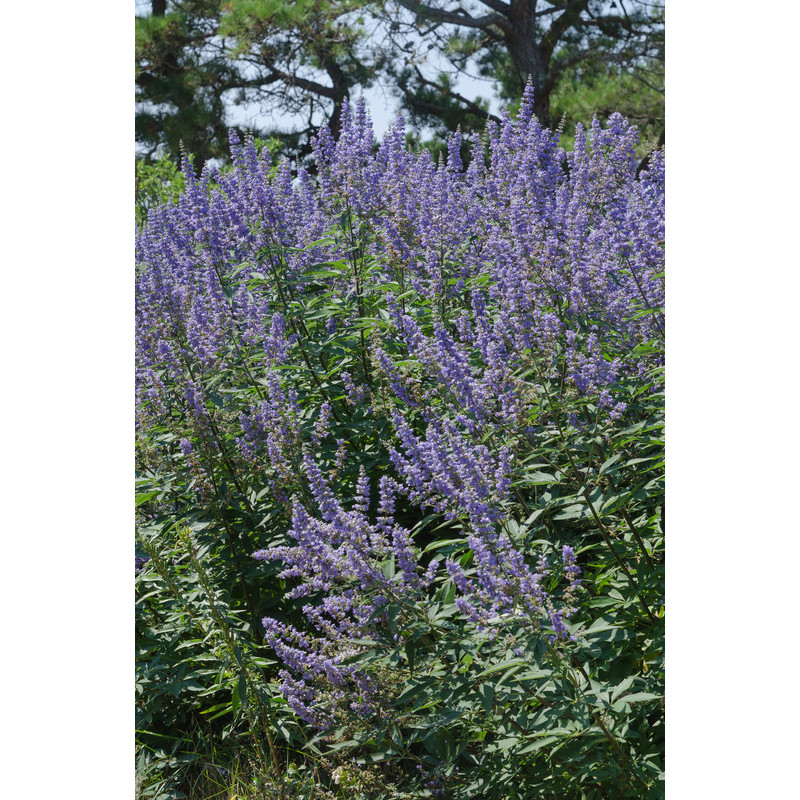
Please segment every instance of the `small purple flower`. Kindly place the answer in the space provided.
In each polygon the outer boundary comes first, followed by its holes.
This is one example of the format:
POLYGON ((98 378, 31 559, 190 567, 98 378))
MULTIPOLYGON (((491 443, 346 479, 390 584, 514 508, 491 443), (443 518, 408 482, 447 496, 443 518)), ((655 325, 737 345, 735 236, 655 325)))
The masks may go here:
POLYGON ((562 560, 565 572, 572 580, 574 586, 577 578, 581 571, 576 562, 576 556, 573 548, 565 544, 562 549, 562 560))
MULTIPOLYGON (((188 463, 198 506, 213 498, 215 465, 229 459, 246 496, 251 478, 279 514, 290 513, 286 544, 261 550, 256 557, 278 563, 289 599, 306 598, 299 628, 265 618, 266 641, 282 662, 282 692, 300 717, 318 728, 353 718, 378 719, 384 706, 379 681, 358 665, 356 640, 386 633, 389 605, 428 603, 434 581, 452 582, 462 618, 497 639, 507 619, 557 641, 566 638, 582 574, 571 546, 561 548, 562 566, 516 546, 507 523, 516 506, 512 483, 523 436, 545 441, 555 421, 547 418, 546 388, 556 376, 578 404, 566 407, 568 425, 594 425, 578 409, 595 405, 603 425, 627 413, 620 384, 664 363, 660 352, 639 346, 664 333, 659 310, 664 300, 664 159, 657 152, 639 178, 636 174, 636 130, 617 115, 576 132, 574 151, 567 153, 533 114, 533 89, 527 88, 516 120, 507 115, 473 140, 469 166, 463 168, 460 132, 449 137, 446 162, 407 148, 401 118, 377 148, 365 105, 343 105, 339 140, 326 129, 312 142, 316 177, 284 160, 274 172, 249 139, 230 134, 232 169, 213 179, 208 169, 198 178, 185 158, 186 191, 178 205, 153 210, 136 240, 136 421, 148 447, 163 447, 153 463, 176 458, 174 439, 160 446, 148 432, 167 429, 178 439, 179 467, 188 463), (359 418, 368 413, 368 428, 389 430, 381 470, 353 479, 364 441, 360 433, 337 441, 333 462, 316 462, 335 410, 299 385, 308 370, 359 418), (399 523, 399 507, 440 514, 458 530, 471 558, 469 570, 453 560, 423 564, 412 532, 399 523), (321 325, 295 315, 314 265, 351 259, 356 244, 370 270, 324 277, 324 292, 338 307, 321 325), (366 338, 350 336, 357 305, 363 298, 382 315, 366 338), (326 336, 337 336, 339 366, 316 348, 326 336), (567 584, 558 598, 559 575, 567 584)), ((434 769, 428 789, 445 792, 434 769)))
POLYGON ((357 406, 366 395, 366 387, 362 386, 356 386, 351 375, 348 371, 344 371, 341 373, 342 381, 347 391, 348 403, 352 406, 357 406))

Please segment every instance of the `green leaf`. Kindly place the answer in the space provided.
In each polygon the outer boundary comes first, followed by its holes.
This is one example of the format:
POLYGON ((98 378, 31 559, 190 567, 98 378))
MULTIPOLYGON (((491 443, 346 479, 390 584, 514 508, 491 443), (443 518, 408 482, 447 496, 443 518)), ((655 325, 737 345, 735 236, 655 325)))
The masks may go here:
POLYGON ((646 702, 650 702, 661 699, 662 695, 644 692, 638 692, 623 697, 612 704, 612 709, 618 712, 624 711, 626 707, 635 703, 646 702))
POLYGON ((486 748, 491 751, 496 750, 503 751, 508 750, 515 746, 519 744, 520 739, 516 737, 508 737, 500 740, 490 748, 486 748))
POLYGON ((391 580, 395 577, 395 557, 391 556, 383 562, 382 561, 381 568, 383 573, 387 578, 391 580))
POLYGON ((506 660, 487 669, 475 677, 476 681, 496 672, 508 670, 513 668, 517 669, 529 665, 529 661, 526 659, 517 658, 506 660))
POLYGON ((409 667, 409 671, 413 673, 415 662, 416 648, 415 643, 413 639, 410 638, 405 642, 404 647, 409 667))
POLYGON ((493 686, 488 683, 482 683, 478 688, 478 694, 481 700, 481 702, 487 714, 491 713, 495 697, 495 691, 493 686))
POLYGON ((138 507, 151 500, 158 496, 161 493, 158 491, 151 491, 153 492, 141 493, 142 494, 137 493, 135 497, 135 507, 139 508, 138 507))
POLYGON ((534 741, 530 742, 519 749, 518 753, 521 755, 527 753, 534 752, 558 741, 558 737, 550 734, 540 734, 534 741))
POLYGON ((559 480, 552 474, 544 472, 532 472, 524 475, 518 483, 517 485, 522 486, 551 485, 559 484, 559 480))
POLYGON ((634 680, 634 676, 630 676, 625 678, 622 682, 615 687, 611 695, 612 701, 615 700, 633 684, 634 680))
POLYGON ((238 683, 233 686, 232 692, 232 697, 230 706, 232 711, 235 712, 237 711, 241 704, 240 685, 242 684, 238 683))

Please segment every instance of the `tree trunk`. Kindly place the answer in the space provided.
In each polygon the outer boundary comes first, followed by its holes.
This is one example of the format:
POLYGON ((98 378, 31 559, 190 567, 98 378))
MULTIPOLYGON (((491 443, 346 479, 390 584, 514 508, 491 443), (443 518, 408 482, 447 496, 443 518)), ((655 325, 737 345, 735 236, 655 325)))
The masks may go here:
POLYGON ((534 112, 542 126, 550 127, 550 95, 552 87, 549 66, 551 53, 537 41, 537 33, 535 23, 535 11, 537 0, 512 0, 508 14, 513 29, 505 34, 505 42, 519 77, 521 94, 530 76, 534 89, 534 112))
POLYGON ((334 109, 328 121, 328 127, 334 139, 338 139, 341 131, 342 106, 344 98, 334 100, 334 109))
POLYGON ((341 129, 341 125, 342 107, 345 99, 349 99, 349 87, 347 77, 337 61, 326 52, 321 61, 332 83, 334 94, 334 108, 331 116, 328 122, 328 126, 334 138, 338 139, 341 129))

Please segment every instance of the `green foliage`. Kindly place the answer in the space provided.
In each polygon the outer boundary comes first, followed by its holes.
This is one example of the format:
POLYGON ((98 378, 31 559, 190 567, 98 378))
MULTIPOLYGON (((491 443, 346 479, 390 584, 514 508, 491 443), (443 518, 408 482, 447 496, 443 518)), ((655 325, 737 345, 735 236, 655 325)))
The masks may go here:
MULTIPOLYGON (((664 6, 627 0, 609 4, 598 0, 581 0, 567 4, 553 0, 525 0, 512 4, 477 3, 464 5, 456 11, 449 3, 432 1, 423 3, 399 1, 396 5, 415 13, 411 23, 400 13, 393 17, 398 32, 395 43, 403 43, 397 63, 405 62, 403 67, 395 66, 392 71, 407 108, 430 124, 429 119, 449 120, 444 129, 453 130, 452 114, 459 108, 471 128, 475 116, 481 117, 475 103, 455 92, 453 75, 476 74, 493 81, 498 98, 512 104, 520 97, 529 78, 536 89, 535 112, 545 126, 554 127, 560 118, 551 107, 554 92, 570 93, 585 75, 591 85, 598 76, 629 72, 646 79, 654 64, 663 67, 664 6), (420 69, 432 47, 448 61, 453 71, 434 80, 420 69)), ((614 110, 627 114, 627 107, 612 104, 614 110)), ((663 104, 655 114, 663 119, 663 104)), ((601 113, 601 108, 589 110, 589 120, 594 112, 601 113)))
POLYGON ((165 14, 152 14, 136 18, 137 140, 150 157, 161 147, 177 162, 181 143, 196 156, 199 170, 208 158, 226 158, 226 115, 233 105, 256 104, 262 116, 274 122, 256 133, 281 139, 286 153, 308 155, 310 140, 324 117, 337 133, 343 101, 379 82, 400 98, 404 112, 414 126, 433 128, 438 138, 460 126, 464 132, 484 129, 490 98, 466 97, 456 90, 456 75, 477 73, 491 80, 496 97, 513 105, 531 74, 537 93, 537 115, 553 128, 566 113, 568 135, 577 123, 618 110, 642 128, 643 140, 656 141, 663 132, 663 15, 661 6, 628 1, 624 11, 595 1, 574 4, 569 13, 558 14, 560 3, 538 0, 536 22, 529 32, 522 29, 526 15, 504 11, 508 19, 498 26, 496 14, 481 14, 482 4, 469 4, 473 19, 486 20, 480 24, 458 25, 446 14, 448 3, 400 3, 316 0, 289 3, 276 0, 168 0, 165 14), (453 68, 432 76, 425 68, 431 52, 438 51, 453 68), (297 120, 297 130, 289 131, 283 123, 288 114, 297 120), (520 43, 530 40, 534 42, 535 58, 520 43), (412 18, 403 7, 419 13, 412 18))
POLYGON ((169 203, 176 203, 185 188, 185 180, 183 174, 172 160, 163 156, 150 161, 136 159, 136 202, 135 206, 137 227, 145 223, 148 209, 169 203))
POLYGON ((197 156, 199 169, 208 158, 226 155, 226 133, 223 96, 219 89, 232 79, 233 74, 219 54, 208 50, 212 34, 203 17, 218 7, 220 3, 210 2, 170 3, 168 14, 136 17, 136 78, 138 107, 135 124, 137 140, 147 148, 147 156, 151 157, 160 147, 166 147, 167 153, 177 162, 182 141, 187 150, 197 156))
POLYGON ((137 17, 136 28, 137 140, 151 155, 161 146, 177 162, 181 143, 196 156, 198 172, 207 159, 227 156, 226 111, 233 105, 257 103, 263 115, 274 120, 272 126, 255 132, 263 138, 278 137, 291 152, 308 151, 310 137, 319 130, 320 112, 336 131, 343 101, 355 86, 367 88, 382 65, 382 53, 368 38, 359 11, 366 3, 353 0, 344 3, 327 0, 305 0, 299 4, 269 0, 191 0, 169 0, 166 14, 137 17), (287 130, 283 118, 288 114, 308 118, 299 131, 287 130))
MULTIPOLYGON (((583 573, 568 641, 550 641, 510 613, 488 630, 479 629, 459 611, 454 584, 445 578, 425 601, 396 600, 371 639, 359 641, 353 660, 385 690, 383 714, 367 720, 356 717, 321 734, 299 721, 278 689, 280 664, 264 642, 259 621, 266 616, 304 628, 303 599, 286 599, 293 580, 278 577, 280 564, 255 561, 252 552, 289 543, 292 494, 311 504, 301 462, 307 452, 335 482, 338 497, 351 498, 362 466, 374 485, 393 470, 386 447, 392 436, 390 414, 399 402, 369 349, 378 341, 398 362, 409 385, 429 380, 413 356, 401 353, 386 309, 389 294, 429 334, 435 321, 448 326, 470 305, 469 292, 487 289, 488 275, 471 278, 458 290, 422 299, 389 253, 370 257, 372 232, 339 197, 338 223, 324 238, 301 249, 272 243, 229 265, 219 281, 227 303, 243 291, 256 292, 284 317, 294 356, 280 365, 280 386, 295 392, 299 411, 285 431, 290 463, 283 470, 268 462, 244 463, 237 448, 241 415, 263 399, 269 383, 263 352, 230 335, 217 367, 197 376, 209 424, 200 428, 166 371, 158 376, 168 387, 164 409, 148 408, 137 431, 137 549, 150 559, 136 577, 137 768, 143 798, 211 797, 225 789, 249 797, 372 800, 431 797, 442 786, 450 798, 602 800, 663 797, 664 599, 664 421, 663 370, 619 381, 613 392, 628 404, 624 422, 616 422, 556 374, 544 374, 534 353, 526 353, 514 376, 529 402, 530 421, 547 420, 533 436, 511 436, 501 426, 487 436, 487 446, 512 448, 517 462, 504 528, 519 552, 554 555, 566 544, 577 552, 583 573), (371 405, 348 406, 344 371, 371 393, 371 405), (314 437, 321 405, 332 405, 329 435, 314 437), (329 243, 344 257, 323 261, 314 255, 329 243), (194 447, 191 459, 181 441, 194 447)), ((396 519, 411 530, 422 561, 451 556, 470 575, 476 572, 465 520, 422 511, 398 500, 396 519)), ((168 161, 141 167, 149 202, 174 199, 180 182, 168 161)), ((601 342, 606 360, 663 352, 663 338, 642 342, 628 353, 607 329, 601 342)), ((444 258, 443 284, 456 286, 460 253, 444 258)), ((434 402, 437 413, 447 416, 453 399, 444 388, 434 402)), ((555 568, 545 589, 554 591, 565 579, 555 568)), ((176 338, 189 354, 187 331, 175 330, 176 338)), ((409 423, 421 425, 422 415, 405 407, 409 423)), ((635 315, 661 314, 661 310, 642 305, 635 315)), ((585 331, 600 323, 587 317, 579 321, 585 331)), ((394 575, 398 565, 387 559, 385 574, 394 575)))
POLYGON ((664 100, 663 65, 653 64, 651 68, 631 71, 614 68, 591 72, 583 71, 579 76, 573 69, 559 84, 551 96, 553 121, 564 120, 561 143, 568 150, 574 146, 574 129, 578 122, 588 129, 594 116, 604 123, 613 112, 622 113, 631 123, 636 124, 640 132, 640 139, 636 154, 641 159, 658 144, 663 144, 665 123, 664 100))
MULTIPOLYGON (((255 652, 249 624, 240 610, 232 609, 230 594, 219 582, 226 570, 216 569, 210 558, 211 544, 196 545, 195 538, 205 526, 195 523, 196 532, 187 527, 139 525, 138 534, 139 548, 150 557, 136 581, 137 609, 137 723, 139 755, 139 773, 147 785, 143 797, 156 797, 203 771, 206 765, 215 761, 216 740, 240 745, 244 737, 248 748, 260 762, 265 763, 263 717, 271 713, 271 699, 264 687, 262 670, 270 664, 255 652)), ((145 502, 146 493, 137 496, 137 501, 145 502)))
MULTIPOLYGON (((361 781, 372 789, 355 794, 360 798, 424 797, 426 781, 441 779, 451 798, 635 798, 659 798, 663 791, 663 745, 664 651, 663 596, 664 411, 660 369, 647 380, 628 384, 629 417, 625 427, 602 421, 592 402, 564 396, 555 381, 545 404, 563 416, 550 437, 530 444, 526 466, 514 484, 520 515, 506 523, 506 530, 523 552, 543 548, 552 555, 564 543, 572 545, 586 566, 581 609, 568 625, 576 641, 550 644, 506 618, 496 620, 499 634, 480 632, 460 615, 454 600, 455 588, 447 581, 432 602, 389 606, 384 637, 367 642, 357 662, 369 665, 370 674, 390 688, 391 701, 380 723, 349 724, 311 742, 316 753, 348 770, 355 787, 361 781), (586 420, 583 430, 567 427, 566 416, 577 413, 586 420)), ((428 538, 427 555, 458 557, 470 575, 471 557, 452 524, 428 538)), ((418 541, 435 525, 427 518, 416 525, 418 541)), ((657 341, 642 346, 661 347, 657 341)))

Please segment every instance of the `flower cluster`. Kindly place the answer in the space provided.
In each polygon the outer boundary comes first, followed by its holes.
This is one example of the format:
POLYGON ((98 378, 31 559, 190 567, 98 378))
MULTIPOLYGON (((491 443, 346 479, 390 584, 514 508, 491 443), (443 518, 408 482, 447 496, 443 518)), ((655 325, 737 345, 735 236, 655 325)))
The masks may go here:
POLYGON ((634 157, 637 133, 617 114, 604 129, 595 121, 589 134, 578 128, 574 152, 558 148, 558 135, 539 125, 532 113, 532 93, 528 89, 518 119, 488 126, 489 157, 476 137, 468 168, 463 168, 456 136, 450 143, 448 163, 435 164, 426 150, 416 156, 406 148, 401 118, 374 153, 372 127, 363 106, 345 111, 339 141, 323 131, 316 143, 318 184, 301 168, 293 180, 287 161, 273 178, 252 144, 232 140, 234 169, 221 177, 209 171, 198 180, 186 163, 187 190, 178 206, 153 210, 137 242, 137 259, 143 266, 137 280, 137 393, 140 407, 149 399, 164 402, 163 374, 185 381, 190 360, 196 375, 221 369, 237 350, 259 348, 265 363, 288 358, 283 318, 270 293, 247 289, 254 275, 286 282, 286 293, 303 289, 303 268, 311 263, 351 257, 354 243, 326 238, 345 208, 372 233, 366 246, 382 262, 385 275, 431 301, 465 299, 456 342, 446 319, 435 320, 429 336, 409 314, 396 319, 397 334, 466 413, 482 418, 497 404, 503 421, 520 416, 511 368, 528 364, 555 369, 560 353, 566 354, 567 377, 580 392, 602 396, 603 405, 622 413, 609 391, 619 376, 652 366, 645 356, 633 356, 634 347, 662 330, 660 314, 635 314, 663 305, 663 156, 656 152, 639 180, 634 157), (611 334, 628 357, 609 358, 600 344, 611 334))
POLYGON ((295 582, 287 598, 322 597, 318 603, 308 602, 302 610, 314 633, 308 633, 270 618, 263 619, 267 643, 275 650, 286 668, 281 674, 284 695, 300 717, 321 728, 334 722, 334 709, 341 707, 360 716, 371 717, 380 711, 376 702, 377 685, 354 665, 341 663, 358 651, 352 640, 367 637, 382 618, 382 610, 391 600, 422 598, 435 577, 437 561, 422 572, 412 549, 411 533, 392 519, 395 486, 384 477, 380 489, 380 510, 377 522, 370 521, 367 510, 371 501, 368 477, 362 469, 351 510, 346 510, 335 496, 328 479, 309 455, 303 461, 315 508, 314 515, 295 500, 289 537, 296 543, 257 551, 253 557, 267 561, 279 561, 284 565, 278 577, 295 582), (382 569, 389 558, 400 568, 391 579, 382 569))
MULTIPOLYGON (((387 689, 351 660, 360 650, 354 642, 385 631, 387 605, 394 602, 424 602, 440 568, 435 559, 423 570, 410 532, 395 520, 397 493, 405 491, 403 483, 384 476, 380 480, 377 516, 370 518, 370 483, 362 468, 351 509, 342 506, 321 468, 307 454, 303 463, 314 504, 311 512, 295 499, 289 536, 295 542, 254 552, 254 558, 283 564, 278 577, 294 582, 286 598, 310 598, 302 610, 311 630, 303 630, 268 617, 263 620, 267 641, 286 667, 281 673, 283 695, 299 716, 319 728, 331 727, 344 711, 367 719, 381 713, 380 697, 387 689), (384 568, 389 561, 398 567, 390 578, 384 568)), ((477 577, 469 576, 453 559, 447 562, 447 573, 458 591, 457 605, 467 618, 485 629, 500 615, 509 615, 538 631, 547 619, 552 639, 570 637, 564 621, 576 610, 571 607, 580 572, 573 549, 564 546, 562 561, 569 584, 559 605, 542 585, 549 572, 546 559, 541 556, 534 571, 506 534, 493 531, 497 515, 479 501, 467 508, 471 529, 467 540, 477 562, 477 577)), ((503 484, 502 467, 490 484, 503 484)))
POLYGON ((570 638, 566 620, 576 611, 580 571, 573 548, 563 546, 560 560, 567 587, 556 602, 550 565, 508 535, 513 478, 532 439, 554 427, 551 393, 591 403, 597 419, 615 420, 626 413, 623 383, 662 363, 658 348, 641 346, 663 334, 664 159, 656 152, 639 178, 636 174, 636 130, 619 116, 576 133, 575 150, 564 152, 556 134, 537 123, 529 88, 517 117, 488 125, 486 138, 472 137, 465 167, 460 134, 451 137, 446 161, 409 150, 401 118, 377 146, 364 105, 344 109, 339 140, 324 130, 314 143, 316 175, 283 161, 276 172, 252 142, 231 135, 232 169, 196 176, 185 162, 186 190, 178 205, 153 210, 137 239, 136 326, 138 431, 169 433, 147 439, 157 465, 170 458, 190 475, 196 490, 255 503, 268 491, 269 514, 253 516, 290 521, 256 557, 280 564, 279 578, 289 583, 286 600, 304 599, 302 624, 265 618, 266 641, 282 661, 283 692, 292 708, 309 723, 326 728, 348 713, 367 719, 380 714, 381 680, 357 665, 358 641, 377 633, 393 603, 425 604, 433 588, 450 580, 463 617, 485 629, 512 618, 556 639, 570 638), (462 540, 461 556, 423 562, 402 512, 418 522, 427 514, 439 515, 462 540))

